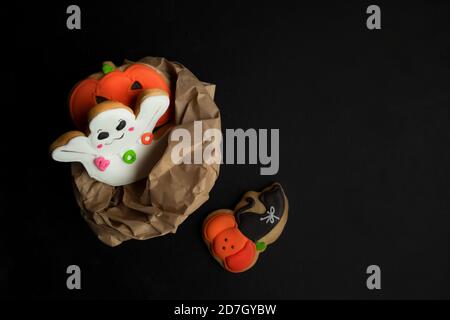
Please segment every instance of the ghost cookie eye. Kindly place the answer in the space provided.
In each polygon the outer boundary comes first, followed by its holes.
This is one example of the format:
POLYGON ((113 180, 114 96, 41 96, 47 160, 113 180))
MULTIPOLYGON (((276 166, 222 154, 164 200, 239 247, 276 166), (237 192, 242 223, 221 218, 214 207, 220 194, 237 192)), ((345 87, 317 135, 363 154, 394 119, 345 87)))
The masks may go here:
POLYGON ((99 141, 100 140, 103 140, 108 138, 109 137, 109 133, 107 132, 100 132, 97 137, 99 141))
POLYGON ((123 130, 126 126, 126 124, 127 124, 125 120, 120 120, 119 124, 117 125, 116 130, 119 131, 123 130))

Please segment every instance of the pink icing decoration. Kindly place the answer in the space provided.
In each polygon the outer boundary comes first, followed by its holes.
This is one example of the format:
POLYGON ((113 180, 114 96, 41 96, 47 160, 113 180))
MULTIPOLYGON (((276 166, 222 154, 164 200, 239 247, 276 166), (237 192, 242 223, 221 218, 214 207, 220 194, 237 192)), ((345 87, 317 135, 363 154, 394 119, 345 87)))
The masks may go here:
POLYGON ((94 161, 95 166, 101 171, 105 171, 108 166, 109 166, 110 162, 111 161, 106 159, 102 156, 95 158, 94 161))
POLYGON ((128 129, 130 132, 134 130, 134 127, 131 127, 128 129))
POLYGON ((96 147, 99 149, 103 147, 103 144, 100 144, 96 147))

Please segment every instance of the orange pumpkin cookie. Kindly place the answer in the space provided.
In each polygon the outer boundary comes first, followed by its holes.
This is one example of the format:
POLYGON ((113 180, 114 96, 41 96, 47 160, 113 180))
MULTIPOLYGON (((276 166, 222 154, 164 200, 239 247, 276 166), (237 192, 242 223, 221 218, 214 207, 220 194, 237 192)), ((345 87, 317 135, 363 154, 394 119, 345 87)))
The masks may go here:
POLYGON ((245 271, 251 268, 256 262, 260 253, 264 251, 269 245, 276 241, 283 230, 288 218, 288 200, 280 184, 275 183, 260 192, 250 191, 246 193, 242 199, 237 205, 234 211, 223 209, 217 210, 208 215, 203 225, 203 239, 208 246, 214 258, 227 270, 231 272, 237 273, 245 271))
MULTIPOLYGON (((69 99, 69 106, 72 119, 77 127, 82 130, 86 130, 88 123, 88 113, 94 106, 104 101, 109 100, 119 102, 134 109, 138 96, 146 89, 159 89, 165 91, 170 97, 170 89, 168 83, 163 74, 151 66, 141 63, 130 64, 117 67, 111 62, 108 61, 103 63, 102 72, 94 74, 76 84, 72 90, 69 99)), ((158 127, 168 122, 171 111, 170 107, 155 126, 158 127)))

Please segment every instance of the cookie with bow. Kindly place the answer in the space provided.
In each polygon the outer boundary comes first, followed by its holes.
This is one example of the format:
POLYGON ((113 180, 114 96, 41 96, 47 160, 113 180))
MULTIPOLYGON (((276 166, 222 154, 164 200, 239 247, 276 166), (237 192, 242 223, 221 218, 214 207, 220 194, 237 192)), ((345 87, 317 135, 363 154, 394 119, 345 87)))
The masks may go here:
POLYGON ((288 217, 288 200, 283 189, 279 183, 275 183, 260 192, 250 191, 246 193, 242 199, 237 205, 234 211, 226 209, 217 210, 208 215, 203 224, 203 238, 213 256, 226 270, 236 273, 245 271, 251 268, 256 262, 260 254, 265 251, 267 247, 276 241, 282 232, 286 224, 288 217))

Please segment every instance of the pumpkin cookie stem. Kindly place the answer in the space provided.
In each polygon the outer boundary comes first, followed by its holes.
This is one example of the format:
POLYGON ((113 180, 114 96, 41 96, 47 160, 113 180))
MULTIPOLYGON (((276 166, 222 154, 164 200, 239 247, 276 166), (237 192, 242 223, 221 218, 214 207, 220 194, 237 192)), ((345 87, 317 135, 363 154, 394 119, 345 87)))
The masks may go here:
POLYGON ((116 67, 113 62, 109 61, 104 61, 102 67, 102 71, 105 75, 115 70, 116 67))

